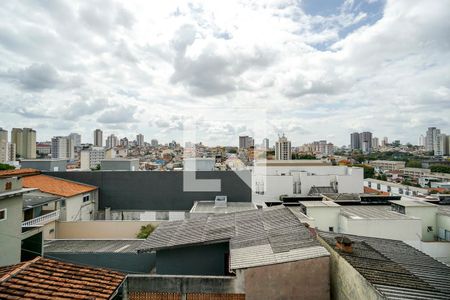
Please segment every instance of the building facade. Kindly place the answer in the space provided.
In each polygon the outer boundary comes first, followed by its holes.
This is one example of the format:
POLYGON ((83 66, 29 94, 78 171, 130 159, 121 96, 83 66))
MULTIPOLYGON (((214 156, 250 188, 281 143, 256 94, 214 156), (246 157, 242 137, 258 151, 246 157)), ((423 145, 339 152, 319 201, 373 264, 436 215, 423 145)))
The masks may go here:
POLYGON ((291 142, 287 139, 284 134, 278 139, 278 140, 275 145, 275 152, 276 160, 291 160, 292 156, 291 142))
POLYGON ((103 147, 103 134, 102 130, 98 129, 97 128, 94 132, 94 147, 103 147))

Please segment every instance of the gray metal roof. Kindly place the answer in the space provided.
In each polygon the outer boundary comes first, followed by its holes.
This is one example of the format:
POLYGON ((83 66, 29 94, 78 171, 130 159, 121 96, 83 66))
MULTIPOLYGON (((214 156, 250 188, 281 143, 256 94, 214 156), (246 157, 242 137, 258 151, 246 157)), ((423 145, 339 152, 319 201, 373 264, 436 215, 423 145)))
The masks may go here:
POLYGON ((140 247, 144 240, 140 239, 107 240, 93 240, 86 239, 82 240, 49 240, 45 241, 44 246, 44 253, 136 253, 137 249, 140 247))
POLYGON ((375 205, 371 206, 367 205, 358 206, 341 206, 341 210, 340 214, 346 217, 353 219, 378 219, 385 220, 383 219, 390 220, 405 220, 410 219, 408 220, 418 219, 418 218, 399 213, 391 210, 390 206, 375 205))
POLYGON ((230 241, 231 268, 235 269, 279 263, 329 255, 327 251, 322 247, 309 231, 289 209, 282 206, 227 214, 203 216, 196 218, 162 223, 157 228, 142 245, 138 251, 142 252, 187 246, 195 244, 204 244, 222 241, 230 241))
POLYGON ((34 207, 43 205, 53 201, 56 201, 62 199, 61 197, 39 192, 31 192, 33 193, 28 193, 23 195, 23 207, 24 209, 28 208, 32 208, 34 207))
POLYGON ((215 201, 196 201, 190 212, 191 213, 230 213, 242 211, 253 210, 257 209, 256 205, 252 202, 228 202, 225 207, 215 206, 215 201))
POLYGON ((308 196, 317 195, 315 196, 320 196, 321 194, 328 193, 333 194, 337 192, 333 187, 329 186, 312 186, 309 191, 308 196))
MULTIPOLYGON (((353 241, 353 253, 350 254, 335 250, 349 263, 371 284, 382 294, 388 299, 450 299, 450 286, 448 283, 450 276, 450 267, 449 267, 401 241, 358 236, 348 235, 344 235, 353 241)), ((334 248, 336 242, 334 238, 343 234, 327 232, 320 232, 319 234, 325 242, 334 248)))

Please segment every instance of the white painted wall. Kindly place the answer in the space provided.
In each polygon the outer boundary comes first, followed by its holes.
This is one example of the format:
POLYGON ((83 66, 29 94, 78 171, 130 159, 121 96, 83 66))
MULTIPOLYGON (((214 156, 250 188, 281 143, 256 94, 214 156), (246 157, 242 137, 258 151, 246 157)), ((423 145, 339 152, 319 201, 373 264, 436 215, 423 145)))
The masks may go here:
POLYGON ((97 204, 98 206, 97 199, 97 190, 92 192, 78 195, 71 197, 66 198, 65 216, 66 216, 65 220, 68 221, 89 220, 93 220, 97 204), (90 195, 90 201, 83 203, 83 195, 90 195))
POLYGON ((311 226, 320 230, 329 231, 329 227, 333 227, 333 232, 338 232, 339 228, 339 214, 341 209, 338 205, 337 207, 307 207, 307 216, 313 219, 314 223, 307 223, 311 226))
POLYGON ((407 206, 409 207, 405 207, 405 215, 421 218, 422 241, 434 241, 436 235, 437 237, 438 233, 436 218, 436 215, 438 208, 437 206, 429 206, 425 207, 421 206, 415 207, 411 207, 407 206), (428 226, 432 226, 432 231, 428 231, 428 226))

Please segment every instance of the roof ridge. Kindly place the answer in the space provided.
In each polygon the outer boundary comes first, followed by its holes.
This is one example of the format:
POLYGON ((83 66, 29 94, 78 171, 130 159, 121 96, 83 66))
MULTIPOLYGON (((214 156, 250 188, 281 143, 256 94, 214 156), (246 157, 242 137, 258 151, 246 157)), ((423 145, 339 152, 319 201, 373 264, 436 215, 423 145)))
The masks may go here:
POLYGON ((53 176, 46 173, 42 173, 38 175, 41 175, 52 178, 52 179, 65 181, 71 183, 85 186, 92 187, 98 189, 98 186, 96 186, 88 184, 81 182, 76 181, 64 178, 53 176))
POLYGON ((17 274, 23 270, 27 268, 32 264, 36 262, 42 258, 41 256, 37 256, 37 257, 22 264, 13 270, 7 273, 1 278, 0 279, 0 283, 6 281, 17 274))

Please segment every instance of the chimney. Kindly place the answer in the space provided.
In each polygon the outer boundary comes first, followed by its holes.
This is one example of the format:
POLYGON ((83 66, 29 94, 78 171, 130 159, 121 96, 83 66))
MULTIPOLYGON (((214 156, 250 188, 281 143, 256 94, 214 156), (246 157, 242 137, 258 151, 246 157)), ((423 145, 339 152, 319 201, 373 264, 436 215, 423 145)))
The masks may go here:
POLYGON ((353 245, 353 243, 349 238, 342 236, 334 238, 336 239, 336 248, 346 253, 350 253, 350 255, 353 251, 352 243, 353 245))

